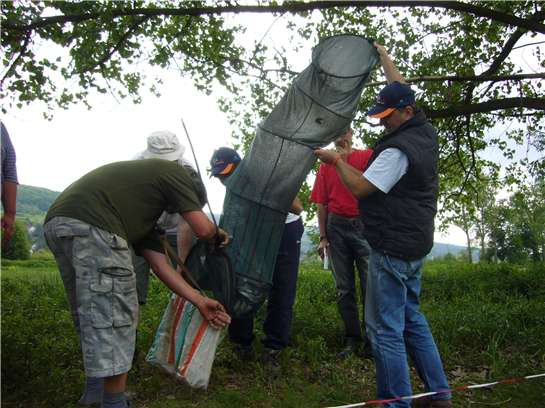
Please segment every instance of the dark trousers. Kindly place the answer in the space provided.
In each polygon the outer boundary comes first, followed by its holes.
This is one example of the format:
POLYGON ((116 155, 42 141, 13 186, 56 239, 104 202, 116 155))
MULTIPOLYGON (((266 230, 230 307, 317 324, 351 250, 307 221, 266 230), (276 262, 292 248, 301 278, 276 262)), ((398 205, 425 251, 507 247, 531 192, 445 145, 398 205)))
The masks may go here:
MULTIPOLYGON (((295 300, 297 279, 299 264, 301 239, 304 229, 302 220, 299 219, 285 225, 273 275, 273 283, 268 298, 266 315, 263 327, 265 336, 262 341, 265 346, 272 349, 283 349, 288 345, 292 318, 293 305, 295 300)), ((253 329, 254 321, 253 317, 243 319, 233 319, 229 327, 229 338, 235 343, 245 346, 250 346, 254 338, 253 329)))
POLYGON ((366 338, 364 326, 364 312, 366 285, 366 278, 368 267, 368 259, 370 248, 363 235, 363 223, 359 217, 345 217, 330 213, 327 222, 327 236, 329 243, 328 250, 337 292, 337 303, 339 312, 344 323, 346 338, 354 338, 361 341, 366 338), (362 305, 362 314, 360 319, 358 310, 356 293, 354 263, 359 276, 362 305))

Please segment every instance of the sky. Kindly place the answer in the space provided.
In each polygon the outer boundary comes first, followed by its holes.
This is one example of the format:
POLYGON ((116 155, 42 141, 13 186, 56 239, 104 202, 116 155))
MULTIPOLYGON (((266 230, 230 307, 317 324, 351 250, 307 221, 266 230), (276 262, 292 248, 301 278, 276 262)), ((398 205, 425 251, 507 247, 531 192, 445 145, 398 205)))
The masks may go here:
MULTIPOLYGON (((214 95, 208 96, 193 87, 189 78, 184 78, 173 69, 163 71, 163 85, 160 89, 162 95, 158 98, 146 92, 142 93, 142 103, 135 106, 130 99, 115 100, 110 94, 93 95, 89 101, 93 107, 90 111, 84 105, 74 105, 67 110, 59 109, 54 111, 52 120, 44 119, 40 104, 32 104, 21 109, 12 109, 1 118, 8 129, 17 154, 17 167, 20 184, 47 188, 56 191, 61 191, 74 181, 95 168, 108 163, 131 159, 146 148, 146 138, 153 131, 167 129, 176 133, 181 142, 187 146, 185 157, 194 162, 181 121, 183 117, 194 146, 198 164, 202 172, 206 174, 209 159, 215 149, 221 146, 232 146, 231 128, 226 115, 219 110, 214 95)), ((270 17, 253 15, 247 22, 247 36, 257 41, 265 35, 272 37, 281 42, 282 34, 277 27, 270 28, 270 17)), ((221 212, 225 188, 217 181, 205 175, 204 179, 213 213, 221 212)), ((445 234, 436 234, 436 241, 459 245, 466 245, 465 236, 459 228, 453 227, 445 234)), ((307 55, 300 55, 305 60, 303 66, 310 61, 310 48, 307 55)))
MULTIPOLYGON (((215 148, 232 144, 230 137, 231 129, 224 114, 219 111, 213 96, 207 96, 193 88, 188 79, 181 78, 174 72, 166 72, 164 77, 166 85, 160 98, 145 94, 142 104, 135 105, 129 100, 117 101, 109 95, 101 95, 93 98, 91 111, 80 104, 67 110, 57 110, 51 121, 44 119, 38 106, 12 111, 3 118, 16 151, 18 176, 21 184, 43 187, 56 191, 61 191, 84 174, 104 164, 131 159, 146 148, 147 135, 158 130, 172 130, 186 147, 185 157, 194 162, 182 124, 182 117, 192 141, 201 171, 205 172, 210 158, 215 148)), ((206 183, 215 212, 220 212, 223 199, 223 188, 220 183, 207 178, 206 183)))

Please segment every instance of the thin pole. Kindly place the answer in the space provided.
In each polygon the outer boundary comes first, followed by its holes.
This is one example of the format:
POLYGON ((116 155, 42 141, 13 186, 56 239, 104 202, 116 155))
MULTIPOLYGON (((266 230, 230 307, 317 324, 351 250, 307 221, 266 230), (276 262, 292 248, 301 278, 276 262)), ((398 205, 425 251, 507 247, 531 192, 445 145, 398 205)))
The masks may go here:
MULTIPOLYGON (((198 173, 201 178, 201 182, 203 179, 203 177, 199 167, 197 159, 190 136, 188 132, 184 121, 181 117, 181 121, 188 141, 191 149, 197 170, 198 173)), ((208 193, 206 196, 206 202, 210 212, 211 217, 216 228, 218 228, 218 225, 216 221, 215 217, 208 199, 208 193)))

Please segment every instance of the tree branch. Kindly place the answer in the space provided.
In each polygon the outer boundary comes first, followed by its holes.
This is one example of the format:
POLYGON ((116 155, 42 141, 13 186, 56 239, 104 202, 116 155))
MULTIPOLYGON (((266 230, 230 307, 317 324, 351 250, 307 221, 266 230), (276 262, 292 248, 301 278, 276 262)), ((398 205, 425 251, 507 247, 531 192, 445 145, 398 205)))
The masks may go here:
POLYGON ((114 53, 118 51, 121 47, 131 36, 139 27, 142 23, 148 19, 148 17, 143 17, 136 20, 133 23, 117 42, 117 43, 110 48, 103 56, 100 60, 95 62, 92 66, 86 69, 87 71, 92 72, 99 66, 103 66, 113 55, 114 53))
MULTIPOLYGON (((226 13, 281 13, 285 12, 296 13, 333 8, 346 7, 362 8, 371 7, 431 7, 447 9, 472 14, 478 17, 488 18, 509 25, 523 28, 527 30, 545 34, 545 24, 474 4, 451 1, 404 1, 400 0, 386 1, 364 1, 317 1, 305 3, 301 2, 287 2, 281 5, 269 5, 265 6, 255 5, 233 5, 210 7, 162 8, 144 8, 112 10, 110 15, 112 19, 121 16, 139 15, 144 16, 169 16, 178 15, 193 16, 212 15, 226 13)), ((64 15, 39 18, 29 24, 14 24, 4 21, 4 29, 19 31, 28 31, 56 24, 74 23, 104 17, 101 12, 76 15, 64 15)))
POLYGON ((22 58, 26 51, 29 44, 30 38, 31 37, 30 32, 26 32, 25 39, 17 56, 13 61, 5 73, 0 81, 0 87, 2 87, 5 80, 7 78, 11 75, 16 66, 18 65, 21 58, 22 58))
MULTIPOLYGON (((474 76, 425 76, 406 78, 405 81, 409 83, 426 82, 443 82, 447 81, 460 82, 476 82, 499 81, 535 79, 545 78, 545 72, 543 73, 529 73, 495 76, 482 76, 478 75, 474 76)), ((371 87, 388 84, 386 81, 377 81, 375 82, 370 82, 365 85, 367 87, 371 87)))
POLYGON ((435 110, 428 109, 425 107, 422 107, 428 118, 436 119, 460 116, 477 113, 486 113, 498 110, 517 108, 523 108, 540 110, 545 111, 545 99, 541 98, 521 97, 515 97, 513 98, 507 98, 468 105, 463 104, 455 105, 445 109, 435 110))
MULTIPOLYGON (((501 51, 487 70, 479 76, 489 76, 494 74, 497 72, 501 65, 510 54, 514 46, 519 39, 525 34, 526 30, 519 27, 511 36, 505 44, 501 51)), ((541 21, 545 16, 545 9, 541 9, 528 20, 535 21, 541 21)))

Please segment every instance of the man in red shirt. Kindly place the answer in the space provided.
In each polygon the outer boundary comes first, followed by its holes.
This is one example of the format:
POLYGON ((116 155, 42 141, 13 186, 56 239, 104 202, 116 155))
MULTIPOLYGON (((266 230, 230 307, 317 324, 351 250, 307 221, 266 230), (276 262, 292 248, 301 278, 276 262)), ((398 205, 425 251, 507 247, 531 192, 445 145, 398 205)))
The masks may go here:
MULTIPOLYGON (((368 264, 369 246, 363 235, 363 224, 359 217, 359 212, 357 200, 341 181, 333 165, 323 163, 319 168, 311 196, 311 201, 317 204, 320 236, 318 251, 323 260, 326 251, 329 256, 336 285, 338 309, 345 326, 345 348, 340 352, 339 357, 346 357, 359 351, 360 346, 364 345, 364 354, 370 354, 370 349, 366 337, 364 326, 359 316, 357 304, 355 282, 354 263, 358 272, 362 299, 362 310, 365 303, 365 288, 368 264)), ((372 154, 372 149, 360 150, 352 148, 353 130, 349 128, 346 132, 340 135, 334 142, 337 149, 343 152, 342 160, 362 172, 372 154)))

